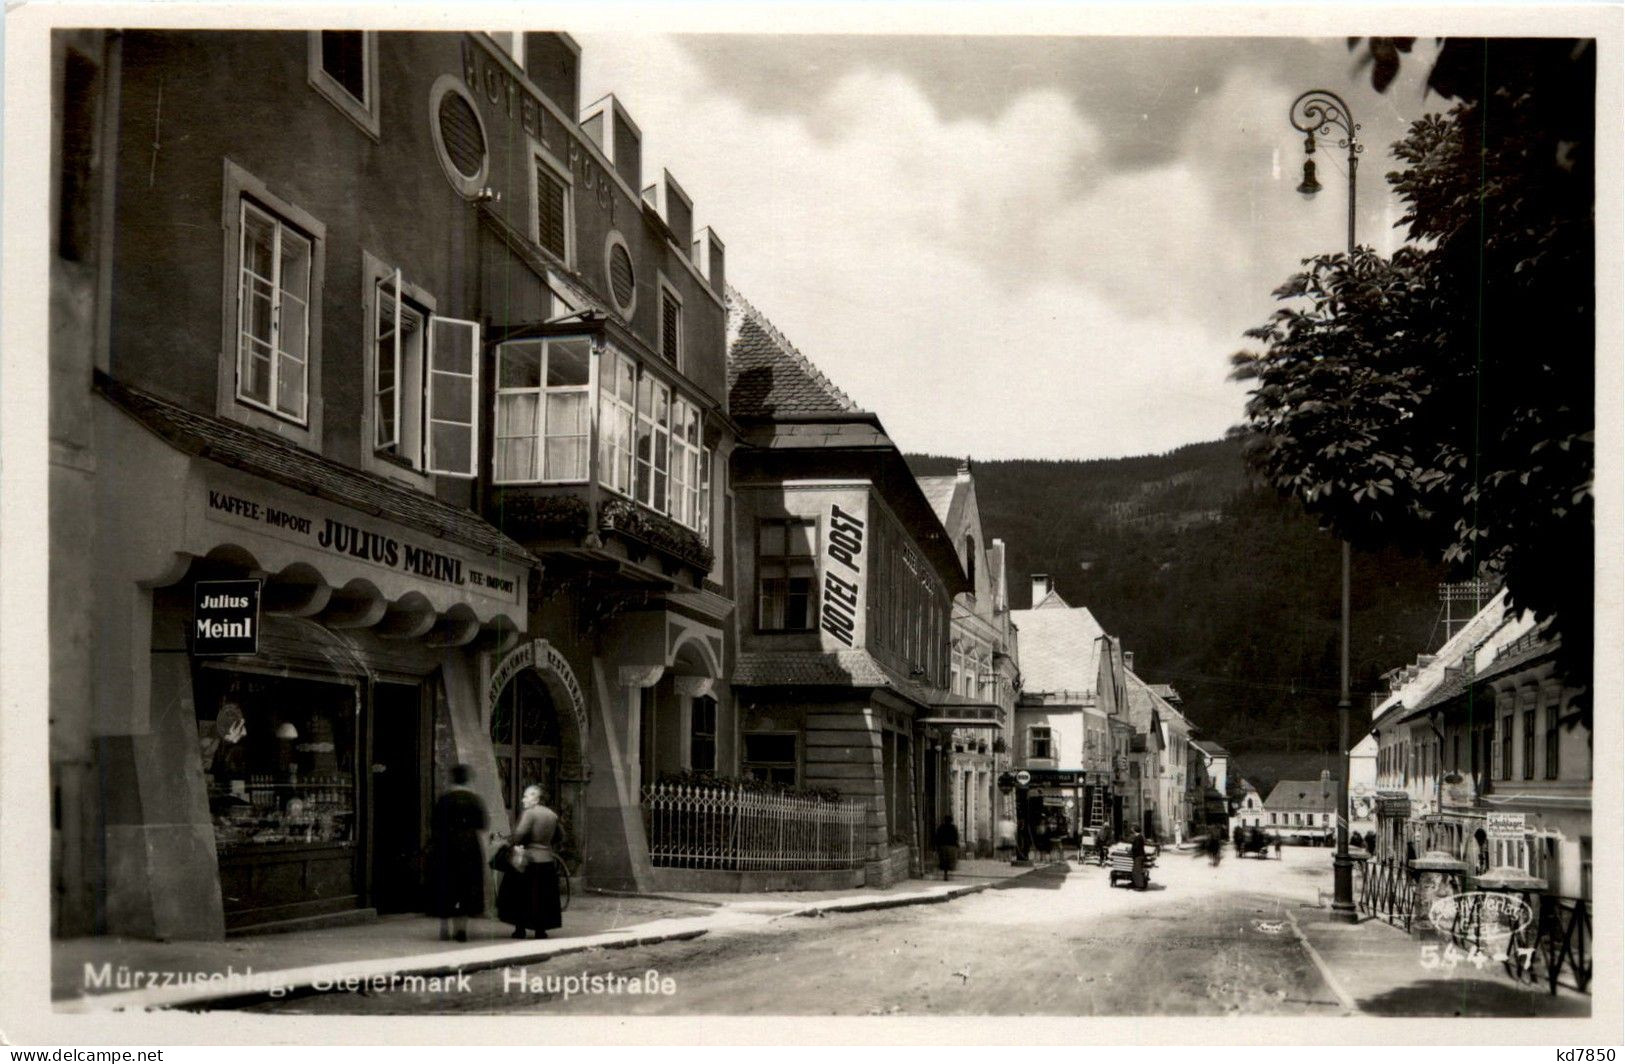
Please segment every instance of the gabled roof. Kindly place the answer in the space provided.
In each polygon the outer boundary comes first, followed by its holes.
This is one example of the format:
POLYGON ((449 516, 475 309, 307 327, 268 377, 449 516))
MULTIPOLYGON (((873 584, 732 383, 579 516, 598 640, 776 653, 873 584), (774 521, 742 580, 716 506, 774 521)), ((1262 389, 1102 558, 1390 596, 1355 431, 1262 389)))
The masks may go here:
POLYGON ((1229 752, 1220 745, 1212 741, 1200 740, 1191 740, 1191 744, 1207 754, 1217 756, 1229 756, 1229 752))
POLYGON ((960 479, 955 475, 941 475, 937 476, 920 476, 916 477, 922 491, 933 510, 947 528, 949 515, 954 499, 955 489, 960 479))
MULTIPOLYGON (((1463 662, 1474 653, 1474 648, 1491 638, 1506 621, 1506 593, 1503 588, 1490 601, 1423 664, 1419 662, 1414 674, 1372 711, 1373 726, 1391 723, 1403 718, 1390 716, 1397 710, 1416 710, 1441 688, 1452 682, 1452 672, 1459 669, 1463 662)), ((1448 698, 1460 693, 1459 689, 1445 693, 1448 698)))
POLYGON ((1245 794, 1245 792, 1257 793, 1257 787, 1245 778, 1239 778, 1239 784, 1245 794))
MULTIPOLYGON (((1047 594, 1031 605, 1033 609, 1072 609, 1071 603, 1062 598, 1060 588, 1050 588, 1047 594)), ((1033 612, 1026 609, 1017 609, 1017 615, 1021 612, 1033 612)))
POLYGON ((1033 693, 1054 692, 1095 692, 1099 668, 1100 638, 1106 633, 1086 607, 1066 607, 1063 601, 1060 606, 1011 611, 1010 615, 1020 634, 1020 662, 1024 691, 1033 693))
POLYGON ((727 354, 729 413, 739 419, 782 417, 801 415, 834 415, 861 412, 857 404, 819 370, 766 317, 732 287, 727 288, 728 306, 727 354))
POLYGON ((1127 716, 1137 732, 1155 735, 1160 742, 1165 742, 1162 726, 1163 714, 1173 712, 1164 700, 1157 696, 1147 684, 1131 671, 1126 671, 1127 716))
POLYGON ((1273 812, 1284 811, 1296 811, 1333 812, 1337 806, 1337 783, 1333 781, 1312 780, 1308 781, 1283 780, 1278 782, 1264 802, 1265 809, 1273 812))

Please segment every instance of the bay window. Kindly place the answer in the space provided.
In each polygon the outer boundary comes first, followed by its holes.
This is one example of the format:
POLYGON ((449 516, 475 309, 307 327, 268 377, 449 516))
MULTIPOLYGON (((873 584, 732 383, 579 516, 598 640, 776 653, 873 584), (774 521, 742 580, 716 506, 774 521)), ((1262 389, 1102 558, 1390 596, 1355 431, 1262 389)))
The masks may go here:
POLYGON ((701 504, 701 460, 703 455, 700 410, 680 397, 674 404, 674 425, 672 437, 672 514, 679 523, 698 530, 700 524, 701 504))
POLYGON ((515 341, 499 345, 497 355, 496 427, 494 437, 493 478, 497 483, 550 482, 581 482, 588 478, 592 342, 583 336, 515 341))
POLYGON ((308 406, 308 351, 312 240, 281 219, 244 198, 241 202, 237 329, 237 395, 240 400, 305 425, 308 406))
POLYGON ((660 513, 668 512, 671 435, 671 390, 667 385, 646 373, 637 381, 637 420, 635 462, 636 466, 635 497, 638 502, 660 513))
POLYGON ((629 496, 633 493, 634 474, 633 460, 637 413, 636 400, 636 365, 632 360, 616 352, 608 351, 600 362, 599 477, 602 484, 619 493, 629 496))

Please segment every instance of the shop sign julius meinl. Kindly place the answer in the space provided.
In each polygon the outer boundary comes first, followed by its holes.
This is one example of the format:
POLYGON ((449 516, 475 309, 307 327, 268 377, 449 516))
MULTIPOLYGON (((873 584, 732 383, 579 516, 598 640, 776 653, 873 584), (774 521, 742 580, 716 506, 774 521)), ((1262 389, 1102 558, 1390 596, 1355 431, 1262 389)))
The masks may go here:
POLYGON ((231 580, 227 581, 198 581, 195 586, 192 632, 192 653, 199 656, 252 654, 257 653, 258 645, 261 582, 257 580, 231 580))

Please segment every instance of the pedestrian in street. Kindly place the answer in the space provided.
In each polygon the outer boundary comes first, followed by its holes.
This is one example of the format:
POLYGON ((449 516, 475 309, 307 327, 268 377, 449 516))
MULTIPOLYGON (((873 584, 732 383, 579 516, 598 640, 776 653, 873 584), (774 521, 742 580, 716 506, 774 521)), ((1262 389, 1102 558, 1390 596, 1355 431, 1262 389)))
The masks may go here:
POLYGON ((1130 846, 1131 860, 1131 884, 1134 890, 1145 891, 1147 884, 1147 874, 1146 863, 1147 851, 1143 833, 1136 828, 1133 834, 1130 846))
POLYGON ((512 847, 512 867, 504 873, 497 897, 498 917, 514 926, 513 938, 525 939, 527 929, 534 931, 537 939, 548 938, 547 931, 560 927, 562 923, 556 851, 563 839, 558 815, 543 803, 540 786, 530 785, 524 789, 521 801, 522 812, 509 841, 512 847))
POLYGON ((485 903, 485 863, 482 836, 487 827, 487 816, 482 802, 470 787, 472 772, 467 764, 457 764, 451 771, 451 787, 436 801, 432 814, 431 871, 433 914, 440 918, 439 939, 466 942, 468 918, 483 912, 485 903))
POLYGON ((1049 823, 1047 818, 1040 818, 1034 829, 1034 842, 1039 853, 1045 863, 1050 860, 1052 845, 1049 823))
POLYGON ((937 854, 938 862, 944 881, 948 880, 957 863, 959 848, 959 833, 950 815, 944 815, 943 820, 936 830, 933 841, 937 854))
POLYGON ((1365 845, 1369 856, 1372 860, 1376 860, 1377 848, 1377 835, 1372 831, 1367 831, 1365 835, 1365 845))
POLYGON ((1273 846, 1276 860, 1281 858, 1281 848, 1282 844, 1280 834, 1276 833, 1273 838, 1273 846))

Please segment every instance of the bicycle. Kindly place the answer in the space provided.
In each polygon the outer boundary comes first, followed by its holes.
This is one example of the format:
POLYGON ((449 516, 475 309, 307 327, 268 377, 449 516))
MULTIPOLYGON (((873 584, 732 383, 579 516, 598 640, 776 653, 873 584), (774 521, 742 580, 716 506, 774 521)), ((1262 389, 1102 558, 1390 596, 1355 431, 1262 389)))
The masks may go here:
POLYGON ((573 877, 573 871, 563 857, 555 852, 554 859, 555 868, 558 879, 558 889, 560 909, 561 914, 569 908, 571 897, 571 881, 573 877))

